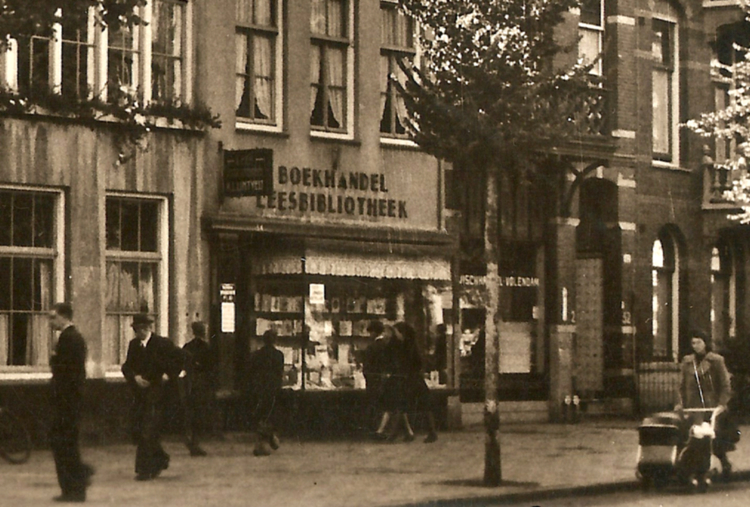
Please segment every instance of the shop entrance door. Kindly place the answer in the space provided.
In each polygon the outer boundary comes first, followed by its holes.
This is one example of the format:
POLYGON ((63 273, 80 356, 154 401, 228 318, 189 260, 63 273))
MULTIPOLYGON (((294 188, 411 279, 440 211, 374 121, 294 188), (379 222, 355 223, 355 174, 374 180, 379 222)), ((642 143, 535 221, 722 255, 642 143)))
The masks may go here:
POLYGON ((604 363, 603 350, 603 304, 604 298, 603 275, 603 262, 601 258, 583 258, 576 261, 576 326, 577 330, 574 353, 574 386, 579 393, 594 393, 603 390, 604 363))

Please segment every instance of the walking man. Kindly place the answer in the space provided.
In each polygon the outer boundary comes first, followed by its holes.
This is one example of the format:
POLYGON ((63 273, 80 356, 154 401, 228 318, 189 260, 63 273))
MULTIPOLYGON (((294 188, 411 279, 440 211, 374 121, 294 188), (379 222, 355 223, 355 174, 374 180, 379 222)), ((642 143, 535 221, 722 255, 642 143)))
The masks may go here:
POLYGON ((263 346, 251 354, 249 361, 252 423, 256 426, 259 439, 254 451, 255 456, 268 455, 279 447, 279 441, 272 420, 277 396, 281 390, 284 368, 284 356, 282 352, 275 348, 276 331, 268 330, 263 334, 263 346))
POLYGON ((50 436, 50 441, 55 463, 58 480, 63 494, 53 499, 59 502, 86 502, 86 489, 94 470, 82 462, 78 440, 81 403, 86 374, 85 363, 87 350, 85 340, 72 323, 73 309, 69 303, 56 303, 50 313, 50 324, 53 329, 61 332, 50 361, 52 373, 51 388, 51 396, 53 404, 53 418, 50 436))
POLYGON ((187 445, 191 455, 195 457, 206 456, 206 451, 201 448, 199 441, 202 434, 208 427, 214 394, 215 358, 206 337, 206 326, 204 322, 197 321, 190 324, 194 338, 183 346, 183 350, 187 352, 188 372, 187 393, 185 406, 187 433, 187 445))
POLYGON ((136 336, 129 344, 126 360, 122 367, 122 371, 133 392, 134 397, 133 412, 133 437, 137 447, 135 464, 136 480, 143 481, 154 479, 164 470, 168 468, 170 458, 160 444, 160 431, 163 390, 163 382, 168 379, 175 379, 179 376, 184 377, 182 350, 167 338, 153 334, 152 327, 153 321, 149 315, 142 313, 134 316, 132 327, 136 336))

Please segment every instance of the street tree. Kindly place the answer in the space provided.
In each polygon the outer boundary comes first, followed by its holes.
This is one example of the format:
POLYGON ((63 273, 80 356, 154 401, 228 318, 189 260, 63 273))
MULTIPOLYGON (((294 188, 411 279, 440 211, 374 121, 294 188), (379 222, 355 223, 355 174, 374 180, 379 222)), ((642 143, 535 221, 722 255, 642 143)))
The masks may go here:
POLYGON ((740 2, 746 18, 733 26, 740 29, 733 32, 729 39, 722 42, 726 45, 720 53, 725 57, 712 61, 711 73, 714 80, 729 83, 728 100, 724 108, 702 114, 699 118, 687 121, 685 125, 688 129, 717 144, 731 147, 729 155, 726 159, 712 160, 707 153, 704 162, 708 162, 713 166, 714 176, 720 176, 727 181, 719 182, 718 188, 723 188, 731 181, 731 186, 721 195, 714 196, 714 198, 737 204, 739 211, 731 213, 729 217, 743 224, 750 224, 750 176, 747 171, 750 160, 750 48, 745 41, 750 40, 750 3, 740 2))
POLYGON ((493 487, 501 483, 498 398, 499 362, 499 303, 498 200, 497 183, 499 174, 532 170, 557 147, 588 129, 587 124, 595 120, 590 113, 592 104, 600 102, 601 94, 597 77, 591 71, 593 62, 582 62, 569 54, 575 47, 575 36, 568 45, 561 43, 560 25, 579 5, 578 0, 400 0, 401 10, 418 23, 422 66, 401 63, 406 79, 391 76, 391 82, 401 90, 408 113, 407 127, 414 141, 428 153, 452 162, 457 171, 482 171, 486 181, 485 204, 484 258, 487 267, 486 286, 485 427, 486 431, 484 483, 493 487))

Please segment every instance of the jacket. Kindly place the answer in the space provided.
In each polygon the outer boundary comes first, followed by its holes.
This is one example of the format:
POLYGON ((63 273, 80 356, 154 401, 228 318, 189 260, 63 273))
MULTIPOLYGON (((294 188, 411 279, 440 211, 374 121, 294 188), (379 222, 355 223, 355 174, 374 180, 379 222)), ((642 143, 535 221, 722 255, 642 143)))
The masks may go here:
POLYGON ((128 383, 138 392, 135 376, 140 375, 151 384, 151 387, 156 387, 161 385, 164 373, 171 379, 177 378, 184 365, 184 352, 167 338, 152 334, 145 348, 141 346, 140 340, 136 337, 129 342, 126 360, 121 369, 128 383))
POLYGON ((731 397, 730 376, 726 367, 724 359, 721 355, 709 351, 703 359, 698 359, 695 354, 686 355, 681 363, 680 380, 680 386, 678 390, 677 403, 685 408, 714 408, 720 405, 726 407, 731 397))
POLYGON ((85 364, 87 351, 85 340, 74 326, 68 326, 60 335, 53 354, 50 359, 50 364, 52 372, 51 384, 53 397, 58 404, 66 404, 76 403, 80 398, 86 377, 85 364))

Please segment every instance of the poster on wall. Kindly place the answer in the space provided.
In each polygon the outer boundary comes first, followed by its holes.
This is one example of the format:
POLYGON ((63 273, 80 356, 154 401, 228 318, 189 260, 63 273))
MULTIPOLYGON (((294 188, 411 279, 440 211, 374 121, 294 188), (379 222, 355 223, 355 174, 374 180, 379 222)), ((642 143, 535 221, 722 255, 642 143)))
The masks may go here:
POLYGON ((221 285, 220 291, 221 309, 221 333, 235 333, 235 300, 236 290, 234 284, 227 283, 221 285))

